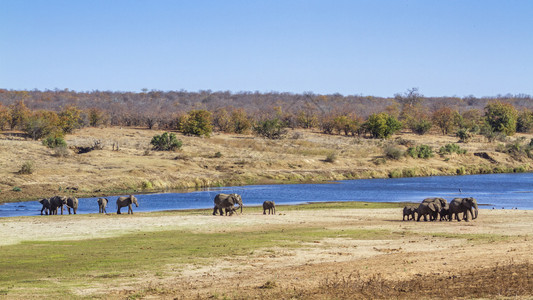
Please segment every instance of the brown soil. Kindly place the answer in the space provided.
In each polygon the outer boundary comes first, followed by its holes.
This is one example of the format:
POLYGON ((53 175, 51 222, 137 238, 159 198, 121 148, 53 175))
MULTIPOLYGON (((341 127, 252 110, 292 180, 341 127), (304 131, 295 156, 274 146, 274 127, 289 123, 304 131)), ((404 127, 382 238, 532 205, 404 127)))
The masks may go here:
POLYGON ((53 235, 44 232, 57 217, 29 217, 0 219, 1 245, 30 240, 41 240, 48 235, 55 240, 107 237, 131 232, 173 229, 182 229, 200 232, 218 232, 222 221, 224 229, 236 231, 252 228, 259 231, 276 225, 286 227, 311 225, 339 229, 382 229, 398 233, 399 238, 380 240, 329 238, 304 245, 297 249, 263 249, 242 257, 227 257, 207 266, 168 266, 161 270, 164 276, 144 275, 134 282, 123 283, 111 282, 107 285, 76 291, 79 295, 115 298, 137 295, 149 298, 188 299, 194 298, 267 299, 296 299, 421 298, 440 298, 518 296, 526 298, 533 296, 533 258, 531 237, 533 233, 533 212, 517 210, 481 210, 479 218, 470 222, 423 222, 401 221, 401 211, 397 209, 358 209, 285 211, 280 210, 280 214, 273 216, 251 213, 230 217, 192 216, 137 214, 131 217, 84 215, 69 218, 62 223, 69 231, 54 231, 53 235), (90 225, 98 217, 98 229, 90 225), (451 293, 448 284, 458 287, 451 293))

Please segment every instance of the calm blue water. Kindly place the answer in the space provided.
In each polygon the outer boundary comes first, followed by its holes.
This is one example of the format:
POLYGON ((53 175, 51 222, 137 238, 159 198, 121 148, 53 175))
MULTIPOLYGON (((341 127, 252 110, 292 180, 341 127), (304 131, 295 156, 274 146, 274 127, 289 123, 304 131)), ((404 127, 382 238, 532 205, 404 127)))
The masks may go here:
MULTIPOLYGON (((518 174, 500 174, 457 176, 442 176, 392 179, 373 179, 341 181, 325 184, 258 185, 254 186, 215 188, 199 191, 184 193, 171 193, 136 195, 140 206, 133 210, 139 212, 201 208, 212 208, 215 195, 219 193, 236 193, 241 194, 245 206, 250 205, 260 205, 266 200, 274 201, 278 204, 295 204, 311 202, 332 201, 404 202, 419 202, 428 197, 442 197, 449 200, 456 197, 475 197, 482 208, 504 208, 533 209, 533 173, 522 173, 518 174)), ((0 217, 38 215, 42 206, 36 201, 0 204, 0 217)), ((97 198, 80 198, 78 213, 98 213, 97 198)), ((110 196, 107 213, 116 213, 116 196, 110 196)), ((127 212, 127 208, 122 208, 122 213, 127 212)))

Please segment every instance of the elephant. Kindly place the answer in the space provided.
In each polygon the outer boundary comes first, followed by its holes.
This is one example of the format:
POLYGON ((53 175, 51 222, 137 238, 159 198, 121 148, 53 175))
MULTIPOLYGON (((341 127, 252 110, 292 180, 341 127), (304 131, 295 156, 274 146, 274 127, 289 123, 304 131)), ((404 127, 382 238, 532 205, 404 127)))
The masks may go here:
POLYGON ((217 210, 219 211, 220 215, 223 215, 223 209, 224 209, 227 216, 228 212, 229 212, 231 216, 236 210, 235 211, 234 205, 238 204, 240 208, 242 215, 242 199, 240 195, 234 193, 232 194, 217 194, 214 199, 214 203, 215 205, 213 211, 213 215, 216 215, 217 210))
POLYGON ((268 214, 275 214, 275 202, 273 201, 264 201, 263 204, 263 214, 266 214, 266 210, 268 210, 268 214))
POLYGON ((128 206, 128 214, 133 214, 132 205, 133 204, 135 204, 137 208, 139 206, 137 200, 134 195, 130 195, 127 197, 124 196, 118 197, 116 204, 117 204, 117 214, 121 214, 120 210, 122 206, 123 207, 128 206))
POLYGON ((427 215, 431 216, 430 217, 430 221, 436 220, 441 210, 448 207, 448 203, 445 199, 436 197, 438 198, 428 198, 424 199, 417 209, 418 216, 417 219, 418 222, 423 215, 425 221, 427 221, 427 215))
POLYGON ((79 202, 77 198, 73 197, 68 197, 67 200, 66 204, 69 215, 71 214, 70 208, 71 209, 72 207, 73 211, 73 214, 76 214, 78 207, 78 202, 79 202))
POLYGON ((99 209, 99 213, 106 213, 106 207, 108 203, 108 199, 106 198, 98 198, 97 203, 98 201, 99 209))
POLYGON ((478 207, 476 199, 471 197, 466 198, 455 198, 450 202, 448 218, 449 221, 453 221, 454 214, 457 221, 460 221, 458 214, 463 212, 463 218, 467 223, 469 220, 469 213, 472 217, 472 219, 476 219, 478 215, 478 207))
POLYGON ((61 208, 61 213, 63 216, 63 209, 64 205, 67 205, 67 198, 63 196, 55 196, 49 199, 50 203, 50 214, 53 215, 57 215, 58 211, 58 208, 61 208))
POLYGON ((417 211, 417 208, 414 206, 405 206, 403 210, 403 219, 405 222, 405 218, 407 215, 407 220, 415 220, 415 215, 417 211))
POLYGON ((442 208, 439 214, 440 214, 440 221, 447 220, 448 220, 449 210, 449 205, 448 207, 442 208))
MULTIPOLYGON (((43 210, 47 216, 48 215, 50 210, 50 199, 46 198, 42 198, 44 199, 39 200, 39 204, 40 203, 42 204, 41 215, 43 215, 43 210)), ((51 215, 51 212, 50 213, 51 215)))

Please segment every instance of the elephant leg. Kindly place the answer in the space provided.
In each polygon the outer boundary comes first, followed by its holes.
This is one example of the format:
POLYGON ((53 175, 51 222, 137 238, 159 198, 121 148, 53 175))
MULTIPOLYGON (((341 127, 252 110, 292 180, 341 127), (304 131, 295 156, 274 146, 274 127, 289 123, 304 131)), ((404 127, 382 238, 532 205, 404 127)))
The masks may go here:
MULTIPOLYGON (((266 211, 267 210, 263 209, 263 214, 266 215, 266 211)), ((269 213, 270 213, 270 212, 269 211, 269 213)))
POLYGON ((117 214, 121 214, 120 209, 122 207, 119 206, 117 210, 117 214))
POLYGON ((128 207, 128 214, 133 214, 132 206, 131 203, 128 207))

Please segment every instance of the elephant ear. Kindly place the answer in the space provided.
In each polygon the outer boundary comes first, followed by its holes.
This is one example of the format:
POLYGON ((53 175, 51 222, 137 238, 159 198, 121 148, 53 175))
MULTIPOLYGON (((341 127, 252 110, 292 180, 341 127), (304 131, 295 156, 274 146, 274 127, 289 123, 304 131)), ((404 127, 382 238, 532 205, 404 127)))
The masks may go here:
POLYGON ((437 206, 433 203, 431 203, 427 206, 429 207, 431 211, 436 212, 437 210, 437 206))

